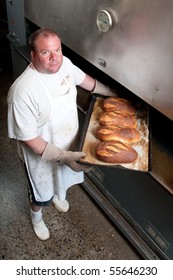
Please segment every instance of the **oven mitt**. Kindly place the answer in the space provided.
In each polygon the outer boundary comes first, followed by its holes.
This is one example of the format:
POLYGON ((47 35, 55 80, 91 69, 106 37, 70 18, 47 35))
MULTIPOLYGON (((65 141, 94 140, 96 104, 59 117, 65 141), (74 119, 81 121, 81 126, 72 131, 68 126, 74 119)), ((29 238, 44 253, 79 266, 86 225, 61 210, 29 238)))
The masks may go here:
POLYGON ((114 96, 114 97, 118 96, 118 93, 114 90, 103 84, 96 80, 95 86, 93 91, 91 92, 92 94, 97 93, 104 96, 114 96))
POLYGON ((86 156, 84 152, 78 152, 68 151, 62 150, 56 146, 50 143, 48 143, 42 155, 42 159, 59 162, 61 164, 65 164, 76 172, 85 171, 83 172, 88 172, 93 168, 90 166, 85 164, 81 164, 76 161, 78 161, 86 156))

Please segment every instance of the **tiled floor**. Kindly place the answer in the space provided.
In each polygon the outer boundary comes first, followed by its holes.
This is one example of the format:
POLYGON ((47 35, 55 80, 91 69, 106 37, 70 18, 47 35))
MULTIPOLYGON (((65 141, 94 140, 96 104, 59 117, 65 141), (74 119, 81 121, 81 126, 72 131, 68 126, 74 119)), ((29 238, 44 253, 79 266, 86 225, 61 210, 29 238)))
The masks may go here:
POLYGON ((0 72, 0 259, 4 259, 29 260, 29 259, 48 260, 60 259, 64 260, 71 259, 85 259, 105 260, 109 259, 122 260, 136 260, 141 258, 112 224, 97 206, 81 186, 72 186, 68 192, 68 200, 70 204, 70 210, 66 213, 60 213, 52 206, 44 209, 44 213, 45 221, 49 228, 50 232, 50 239, 46 241, 41 241, 37 239, 32 229, 30 220, 25 179, 21 169, 20 162, 16 153, 16 142, 8 139, 7 134, 6 113, 7 115, 6 95, 11 82, 11 75, 6 70, 0 72))

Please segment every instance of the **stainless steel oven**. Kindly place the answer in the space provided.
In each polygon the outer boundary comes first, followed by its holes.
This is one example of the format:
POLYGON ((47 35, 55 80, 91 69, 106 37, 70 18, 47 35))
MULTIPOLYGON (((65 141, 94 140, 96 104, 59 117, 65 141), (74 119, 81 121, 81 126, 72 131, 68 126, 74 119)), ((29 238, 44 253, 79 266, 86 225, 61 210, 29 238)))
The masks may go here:
MULTIPOLYGON (((117 89, 120 95, 125 95, 137 98, 148 106, 150 127, 149 152, 149 170, 145 172, 136 170, 130 170, 122 168, 112 168, 104 166, 95 166, 92 171, 85 176, 84 187, 87 191, 115 224, 137 249, 145 259, 173 259, 173 224, 172 220, 173 206, 173 141, 172 137, 173 125, 173 57, 172 53, 173 37, 172 29, 173 19, 173 2, 169 0, 152 0, 148 1, 140 0, 98 0, 94 1, 68 0, 59 1, 49 0, 23 0, 23 16, 25 23, 24 33, 27 39, 28 34, 33 28, 42 27, 50 27, 55 29, 61 37, 65 52, 73 61, 87 72, 99 80, 117 89)), ((87 93, 79 91, 78 97, 79 115, 81 130, 85 121, 90 102, 87 93)), ((19 44, 17 51, 26 60, 25 46, 19 44)), ((8 8, 12 9, 10 1, 6 1, 8 8)), ((9 20, 12 31, 15 25, 9 20)), ((16 39, 18 30, 14 33, 16 39)))

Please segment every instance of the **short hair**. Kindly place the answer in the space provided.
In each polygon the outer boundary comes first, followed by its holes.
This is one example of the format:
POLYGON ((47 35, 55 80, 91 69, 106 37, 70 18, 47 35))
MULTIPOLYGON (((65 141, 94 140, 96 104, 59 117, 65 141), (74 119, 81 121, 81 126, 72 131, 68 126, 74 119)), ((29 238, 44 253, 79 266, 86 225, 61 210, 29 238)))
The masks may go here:
POLYGON ((49 37, 49 35, 57 36, 59 39, 59 36, 57 32, 52 29, 46 28, 43 28, 39 29, 32 33, 29 38, 29 46, 31 51, 35 51, 36 49, 35 42, 38 37, 41 36, 45 38, 49 37))

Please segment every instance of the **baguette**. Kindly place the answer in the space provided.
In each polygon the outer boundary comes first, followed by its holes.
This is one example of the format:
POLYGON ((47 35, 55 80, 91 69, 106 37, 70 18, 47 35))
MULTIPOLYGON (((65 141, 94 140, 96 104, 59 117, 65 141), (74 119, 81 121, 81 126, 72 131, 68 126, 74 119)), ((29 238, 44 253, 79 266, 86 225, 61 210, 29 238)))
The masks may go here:
POLYGON ((104 141, 108 141, 115 140, 120 141, 124 143, 129 143, 127 144, 138 142, 140 139, 140 135, 139 131, 134 128, 127 128, 115 126, 99 126, 96 130, 96 136, 99 140, 104 141))
POLYGON ((130 163, 134 162, 137 158, 138 154, 137 153, 130 145, 117 141, 105 141, 103 142, 99 142, 96 147, 96 155, 101 161, 109 163, 123 164, 124 163, 130 163))
POLYGON ((116 97, 109 97, 103 100, 103 110, 107 112, 114 111, 118 113, 128 114, 132 115, 135 114, 136 110, 134 106, 131 103, 131 102, 125 99, 116 97))
POLYGON ((99 121, 101 125, 110 126, 116 126, 123 127, 136 128, 137 124, 137 121, 135 115, 125 114, 121 114, 114 112, 105 112, 101 114, 99 118, 99 121))

